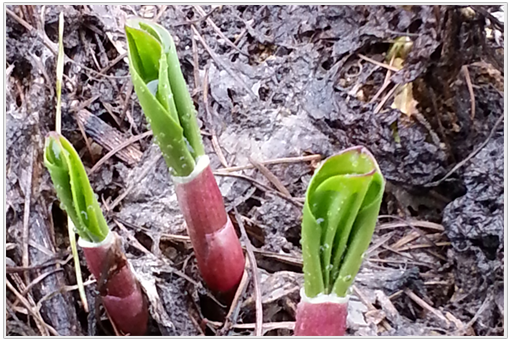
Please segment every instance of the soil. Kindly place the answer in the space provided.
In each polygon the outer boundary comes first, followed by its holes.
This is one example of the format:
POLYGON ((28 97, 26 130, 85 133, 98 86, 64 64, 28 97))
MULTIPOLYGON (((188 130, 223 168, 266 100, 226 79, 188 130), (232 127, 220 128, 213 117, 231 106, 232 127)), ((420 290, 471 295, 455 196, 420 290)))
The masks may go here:
POLYGON ((291 194, 282 196, 262 172, 250 167, 241 171, 218 171, 223 168, 276 159, 321 154, 321 159, 354 145, 365 145, 375 156, 388 183, 375 235, 351 294, 347 335, 504 335, 504 58, 503 11, 500 6, 200 6, 6 6, 6 235, 7 247, 7 335, 114 335, 114 329, 100 329, 95 316, 101 316, 103 326, 110 326, 103 310, 95 312, 96 286, 85 264, 81 263, 89 309, 87 313, 78 295, 66 224, 42 158, 45 135, 55 129, 56 95, 56 59, 59 12, 64 12, 64 50, 67 57, 62 90, 62 133, 75 145, 88 171, 110 151, 136 135, 138 139, 97 166, 89 176, 111 228, 121 236, 125 251, 147 296, 151 313, 150 335, 254 335, 255 305, 262 303, 265 335, 292 335, 294 316, 302 284, 300 239, 301 203, 318 160, 291 163, 281 162, 266 165, 291 194), (233 315, 226 319, 227 308, 202 284, 165 162, 152 138, 129 79, 123 24, 132 14, 154 19, 173 33, 183 71, 196 104, 204 142, 228 210, 235 224, 235 210, 241 214, 257 259, 261 298, 256 297, 251 275, 233 315), (386 55, 396 38, 408 36, 414 44, 400 71, 389 72, 391 84, 378 94, 387 78, 386 55), (411 111, 394 110, 393 84, 412 84, 411 111), (43 322, 33 317, 39 312, 43 322))

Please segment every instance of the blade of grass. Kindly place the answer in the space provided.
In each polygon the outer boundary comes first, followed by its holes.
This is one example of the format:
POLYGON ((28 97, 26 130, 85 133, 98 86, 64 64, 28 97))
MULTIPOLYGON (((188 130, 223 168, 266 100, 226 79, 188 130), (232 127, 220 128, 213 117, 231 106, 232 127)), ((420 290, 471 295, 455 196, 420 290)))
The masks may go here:
MULTIPOLYGON (((56 128, 57 133, 61 133, 61 100, 62 84, 64 64, 63 31, 64 33, 64 17, 62 11, 59 16, 59 44, 57 60, 56 81, 57 102, 56 111, 56 128)), ((77 250, 74 226, 69 215, 68 216, 68 236, 72 252, 75 268, 75 276, 77 280, 77 284, 80 298, 82 302, 85 312, 89 312, 87 300, 83 283, 78 252, 77 250)))
POLYGON ((64 64, 64 54, 63 41, 64 21, 64 17, 62 11, 59 16, 59 43, 57 63, 56 76, 57 103, 56 112, 56 129, 57 133, 61 133, 61 94, 63 74, 64 64))
POLYGON ((75 228, 73 222, 68 215, 68 234, 71 248, 73 257, 76 277, 77 285, 79 293, 85 312, 88 313, 89 311, 88 303, 86 297, 85 289, 82 277, 80 263, 77 248, 74 229, 75 228))

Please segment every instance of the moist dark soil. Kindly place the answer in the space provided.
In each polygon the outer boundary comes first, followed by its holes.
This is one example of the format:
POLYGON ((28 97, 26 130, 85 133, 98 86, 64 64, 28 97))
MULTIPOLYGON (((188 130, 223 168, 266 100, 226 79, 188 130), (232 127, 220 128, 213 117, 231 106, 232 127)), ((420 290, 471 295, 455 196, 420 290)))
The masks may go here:
POLYGON ((255 306, 262 304, 264 335, 292 335, 294 316, 302 282, 300 235, 302 201, 317 162, 350 146, 363 145, 374 154, 388 183, 374 237, 351 294, 347 335, 504 335, 504 62, 503 9, 498 6, 124 6, 6 6, 6 227, 7 335, 116 335, 97 299, 96 285, 84 262, 80 263, 88 302, 88 313, 79 296, 66 222, 42 158, 45 135, 55 129, 56 97, 56 59, 59 12, 64 12, 64 51, 66 55, 62 93, 62 133, 79 152, 112 230, 121 236, 126 254, 147 296, 150 309, 149 335, 254 335, 255 306), (169 29, 176 41, 181 66, 197 108, 204 144, 237 232, 241 233, 234 214, 239 212, 255 252, 261 297, 256 297, 250 268, 247 285, 232 314, 202 283, 165 162, 149 131, 129 77, 123 27, 127 18, 134 15, 152 19, 169 29), (414 45, 400 68, 389 71, 388 51, 399 37, 408 37, 414 45), (266 166, 290 193, 285 196, 251 163, 282 159, 266 166), (413 90, 408 98, 394 88, 404 85, 413 90), (411 105, 407 111, 395 105, 400 97, 411 105), (290 157, 302 157, 302 161, 285 162, 290 157), (101 159, 113 149, 117 150, 111 157, 101 159), (248 165, 244 170, 225 169, 248 165))

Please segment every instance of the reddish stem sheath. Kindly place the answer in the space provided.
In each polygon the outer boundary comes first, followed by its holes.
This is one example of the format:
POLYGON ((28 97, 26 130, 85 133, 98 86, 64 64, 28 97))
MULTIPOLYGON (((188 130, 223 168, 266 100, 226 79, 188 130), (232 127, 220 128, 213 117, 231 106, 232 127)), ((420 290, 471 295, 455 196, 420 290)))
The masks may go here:
POLYGON ((79 244, 83 249, 88 268, 97 280, 104 307, 115 324, 123 333, 133 335, 144 335, 147 329, 148 315, 148 309, 146 300, 142 293, 140 285, 135 277, 123 252, 118 241, 118 237, 111 231, 104 241, 96 244, 86 242, 80 238, 79 244))
POLYGON ((220 293, 230 294, 235 292, 242 277, 245 265, 245 260, 241 246, 231 221, 226 213, 222 196, 206 156, 201 156, 198 160, 196 167, 191 175, 187 177, 174 177, 175 188, 180 208, 186 222, 188 231, 194 250, 201 275, 209 288, 220 293))
POLYGON ((324 295, 320 297, 312 299, 305 296, 302 290, 301 295, 301 302, 298 304, 296 314, 296 322, 294 336, 344 336, 346 331, 346 324, 348 299, 335 297, 332 295, 324 295))

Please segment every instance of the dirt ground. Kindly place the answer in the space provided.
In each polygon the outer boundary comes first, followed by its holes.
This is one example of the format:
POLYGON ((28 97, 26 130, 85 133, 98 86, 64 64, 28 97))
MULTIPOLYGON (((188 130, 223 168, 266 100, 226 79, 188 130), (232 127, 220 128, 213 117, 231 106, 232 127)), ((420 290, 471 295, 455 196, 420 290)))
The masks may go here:
POLYGON ((79 298, 66 224, 42 158, 45 134, 55 129, 55 78, 59 12, 65 16, 64 47, 66 58, 62 96, 62 132, 79 151, 111 228, 122 237, 126 252, 148 298, 151 316, 150 335, 253 335, 256 306, 262 305, 264 335, 291 335, 302 282, 300 236, 302 202, 309 180, 318 161, 349 146, 364 145, 374 154, 388 182, 376 232, 352 291, 348 321, 348 335, 504 335, 504 61, 503 12, 499 6, 133 6, 6 6, 6 227, 7 335, 114 335, 114 330, 96 300, 96 286, 85 264, 81 264, 88 304, 88 313, 79 298), (249 268, 247 286, 231 314, 202 284, 164 160, 152 138, 129 79, 123 24, 133 14, 155 20, 170 30, 175 38, 182 68, 197 106, 204 142, 233 223, 235 209, 240 213, 256 255, 261 296, 256 296, 249 268), (414 44, 402 67, 391 70, 385 55, 395 39, 406 35, 414 44), (285 158, 266 165, 290 193, 282 194, 252 163, 285 158), (394 84, 410 84, 413 94, 405 98, 408 110, 393 107, 399 95, 394 84))

